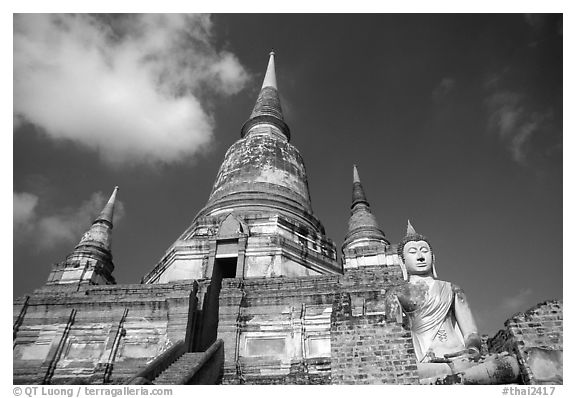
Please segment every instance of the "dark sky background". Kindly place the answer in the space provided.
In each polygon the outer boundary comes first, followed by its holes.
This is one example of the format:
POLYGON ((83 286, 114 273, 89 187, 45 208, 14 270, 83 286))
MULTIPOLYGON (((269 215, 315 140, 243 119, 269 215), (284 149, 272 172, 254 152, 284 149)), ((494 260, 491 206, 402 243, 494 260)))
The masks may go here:
MULTIPOLYGON (((563 145, 562 128, 563 40, 561 15, 488 14, 412 15, 354 14, 322 15, 215 14, 203 26, 209 28, 209 49, 187 54, 188 61, 177 76, 185 76, 198 60, 231 53, 237 65, 228 76, 236 78, 234 88, 207 88, 209 79, 181 83, 172 94, 178 97, 178 89, 192 92, 213 126, 210 143, 171 158, 168 154, 156 162, 145 147, 132 159, 129 150, 151 142, 147 134, 156 134, 158 148, 172 136, 159 129, 140 134, 129 124, 148 113, 138 106, 135 119, 127 113, 114 124, 127 124, 126 129, 115 132, 114 138, 130 130, 120 152, 106 152, 106 141, 97 141, 99 114, 72 110, 82 94, 81 87, 66 92, 69 104, 61 117, 81 120, 69 135, 50 133, 61 126, 42 119, 25 99, 44 82, 27 78, 28 85, 14 85, 15 111, 23 114, 15 122, 13 141, 14 167, 14 298, 29 293, 44 284, 52 264, 65 259, 116 184, 120 186, 121 213, 112 238, 117 283, 138 283, 189 224, 207 200, 226 149, 239 138, 241 125, 248 118, 259 90, 270 50, 276 51, 276 71, 285 118, 292 131, 292 143, 300 150, 306 165, 314 211, 326 228, 327 235, 340 247, 346 233, 351 199, 352 165, 356 163, 374 215, 391 243, 403 238, 408 217, 418 232, 428 236, 435 251, 438 277, 458 284, 466 291, 482 333, 494 334, 507 318, 542 301, 562 297, 562 177, 563 145)), ((116 45, 129 36, 129 27, 113 17, 97 17, 99 27, 110 25, 116 45)), ((81 81, 99 83, 88 67, 73 68, 81 81)), ((40 91, 57 114, 58 99, 48 91, 40 91)), ((123 109, 125 96, 115 97, 114 109, 123 109)), ((25 76, 15 59, 15 80, 25 76)), ((18 50, 19 24, 15 22, 15 55, 18 50)), ((90 96, 96 98, 102 91, 95 87, 90 96)))

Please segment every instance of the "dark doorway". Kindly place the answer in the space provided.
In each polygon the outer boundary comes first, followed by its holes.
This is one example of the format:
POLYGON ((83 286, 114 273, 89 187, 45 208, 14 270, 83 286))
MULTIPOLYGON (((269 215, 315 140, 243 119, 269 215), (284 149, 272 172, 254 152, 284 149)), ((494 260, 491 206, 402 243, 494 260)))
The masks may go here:
POLYGON ((214 263, 213 272, 211 278, 210 283, 205 296, 202 314, 201 335, 198 347, 201 352, 205 350, 217 339, 217 334, 219 315, 219 297, 223 278, 236 278, 237 257, 227 257, 225 258, 215 258, 214 263))
POLYGON ((222 279, 227 278, 236 278, 237 257, 231 257, 229 258, 216 258, 214 266, 214 275, 217 271, 215 270, 220 267, 221 277, 222 279))

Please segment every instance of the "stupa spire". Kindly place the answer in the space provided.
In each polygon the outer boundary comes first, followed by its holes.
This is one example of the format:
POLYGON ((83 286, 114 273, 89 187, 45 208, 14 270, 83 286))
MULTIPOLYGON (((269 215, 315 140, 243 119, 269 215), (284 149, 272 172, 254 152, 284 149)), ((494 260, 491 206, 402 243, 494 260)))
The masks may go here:
POLYGON ((360 179, 356 164, 354 164, 353 167, 353 183, 359 183, 361 182, 360 179))
POLYGON ((383 232, 379 227, 375 217, 372 213, 360 179, 358 170, 356 165, 353 165, 353 180, 352 201, 348 232, 345 238, 343 246, 343 250, 356 242, 365 242, 374 241, 384 243, 385 245, 389 244, 383 232))
POLYGON ((369 203, 368 202, 362 185, 360 179, 358 171, 356 165, 353 165, 353 182, 352 203, 351 208, 353 208, 359 204, 364 204, 369 207, 369 203))
POLYGON ((92 246, 96 246, 105 250, 110 251, 111 249, 111 231, 113 227, 113 221, 114 209, 116 201, 116 195, 120 187, 116 186, 113 191, 108 201, 98 216, 96 217, 89 230, 84 234, 77 247, 87 245, 92 246))
POLYGON ((116 186, 113 191, 107 203, 102 211, 99 215, 94 222, 102 221, 106 221, 110 223, 112 228, 113 222, 113 216, 116 197, 119 188, 120 187, 116 186))
POLYGON ((262 88, 267 87, 271 87, 277 90, 276 74, 275 69, 274 55, 276 54, 272 50, 269 54, 269 60, 266 72, 263 83, 262 88))
POLYGON ((272 125, 280 138, 290 139, 290 130, 284 119, 279 96, 276 78, 275 59, 275 54, 272 50, 270 53, 266 72, 260 92, 250 117, 244 124, 241 131, 241 136, 244 137, 258 126, 263 125, 272 125))

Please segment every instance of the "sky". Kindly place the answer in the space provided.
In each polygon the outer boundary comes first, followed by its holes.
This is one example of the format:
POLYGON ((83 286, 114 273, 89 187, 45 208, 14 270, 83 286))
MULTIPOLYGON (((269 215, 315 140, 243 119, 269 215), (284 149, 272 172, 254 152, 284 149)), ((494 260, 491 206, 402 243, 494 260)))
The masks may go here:
POLYGON ((459 284, 467 294, 481 333, 494 334, 510 316, 545 300, 563 298, 563 18, 557 14, 356 14, 70 15, 15 15, 13 36, 13 298, 29 293, 45 284, 52 265, 72 251, 117 184, 120 188, 113 237, 114 275, 118 283, 138 283, 191 222, 206 202, 227 148, 240 138, 241 125, 249 117, 261 85, 270 51, 275 50, 277 80, 285 119, 306 166, 313 208, 340 251, 350 213, 353 163, 357 165, 370 206, 387 238, 395 244, 405 235, 407 218, 419 233, 426 235, 434 248, 438 278, 459 284))

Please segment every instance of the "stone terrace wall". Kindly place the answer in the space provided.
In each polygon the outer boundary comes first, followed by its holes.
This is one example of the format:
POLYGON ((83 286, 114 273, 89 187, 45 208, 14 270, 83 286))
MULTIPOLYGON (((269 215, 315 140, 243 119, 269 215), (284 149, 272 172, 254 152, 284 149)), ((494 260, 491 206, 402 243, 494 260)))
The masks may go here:
POLYGON ((339 295, 335 301, 332 312, 332 384, 418 384, 419 380, 417 375, 416 360, 410 331, 404 325, 385 319, 385 294, 393 287, 404 283, 401 270, 397 265, 387 267, 375 266, 348 270, 339 280, 339 295))
POLYGON ((522 374, 522 380, 524 384, 555 384, 562 383, 563 359, 563 301, 551 300, 539 304, 525 312, 517 314, 505 322, 505 329, 501 330, 492 338, 488 340, 489 351, 495 353, 505 351, 515 354, 518 358, 522 374))
POLYGON ((349 293, 342 293, 335 299, 332 315, 331 347, 332 353, 332 384, 419 384, 417 372, 416 360, 410 332, 401 325, 394 322, 388 322, 383 314, 353 316, 350 297, 349 293))
POLYGON ((330 316, 334 292, 337 287, 338 276, 324 276, 289 278, 224 279, 220 296, 220 318, 218 328, 218 337, 224 340, 225 349, 224 384, 329 384, 330 354, 329 346, 330 336, 330 316))
POLYGON ((361 268, 347 270, 345 274, 340 277, 338 291, 350 293, 350 307, 352 316, 363 315, 371 315, 384 314, 384 296, 387 291, 393 287, 404 283, 401 270, 399 266, 391 266, 387 267, 377 266, 366 266, 361 268))
POLYGON ((15 384, 94 384, 119 383, 132 376, 148 362, 176 342, 185 338, 190 308, 196 309, 196 282, 159 285, 122 285, 58 288, 47 287, 36 291, 28 298, 16 300, 14 304, 14 331, 13 380, 15 384))
POLYGON ((290 278, 224 279, 222 283, 218 337, 223 339, 225 348, 224 384, 388 384, 417 384, 415 359, 410 332, 401 325, 384 319, 384 296, 391 287, 403 283, 400 268, 379 266, 347 271, 345 275, 330 275, 290 278))

